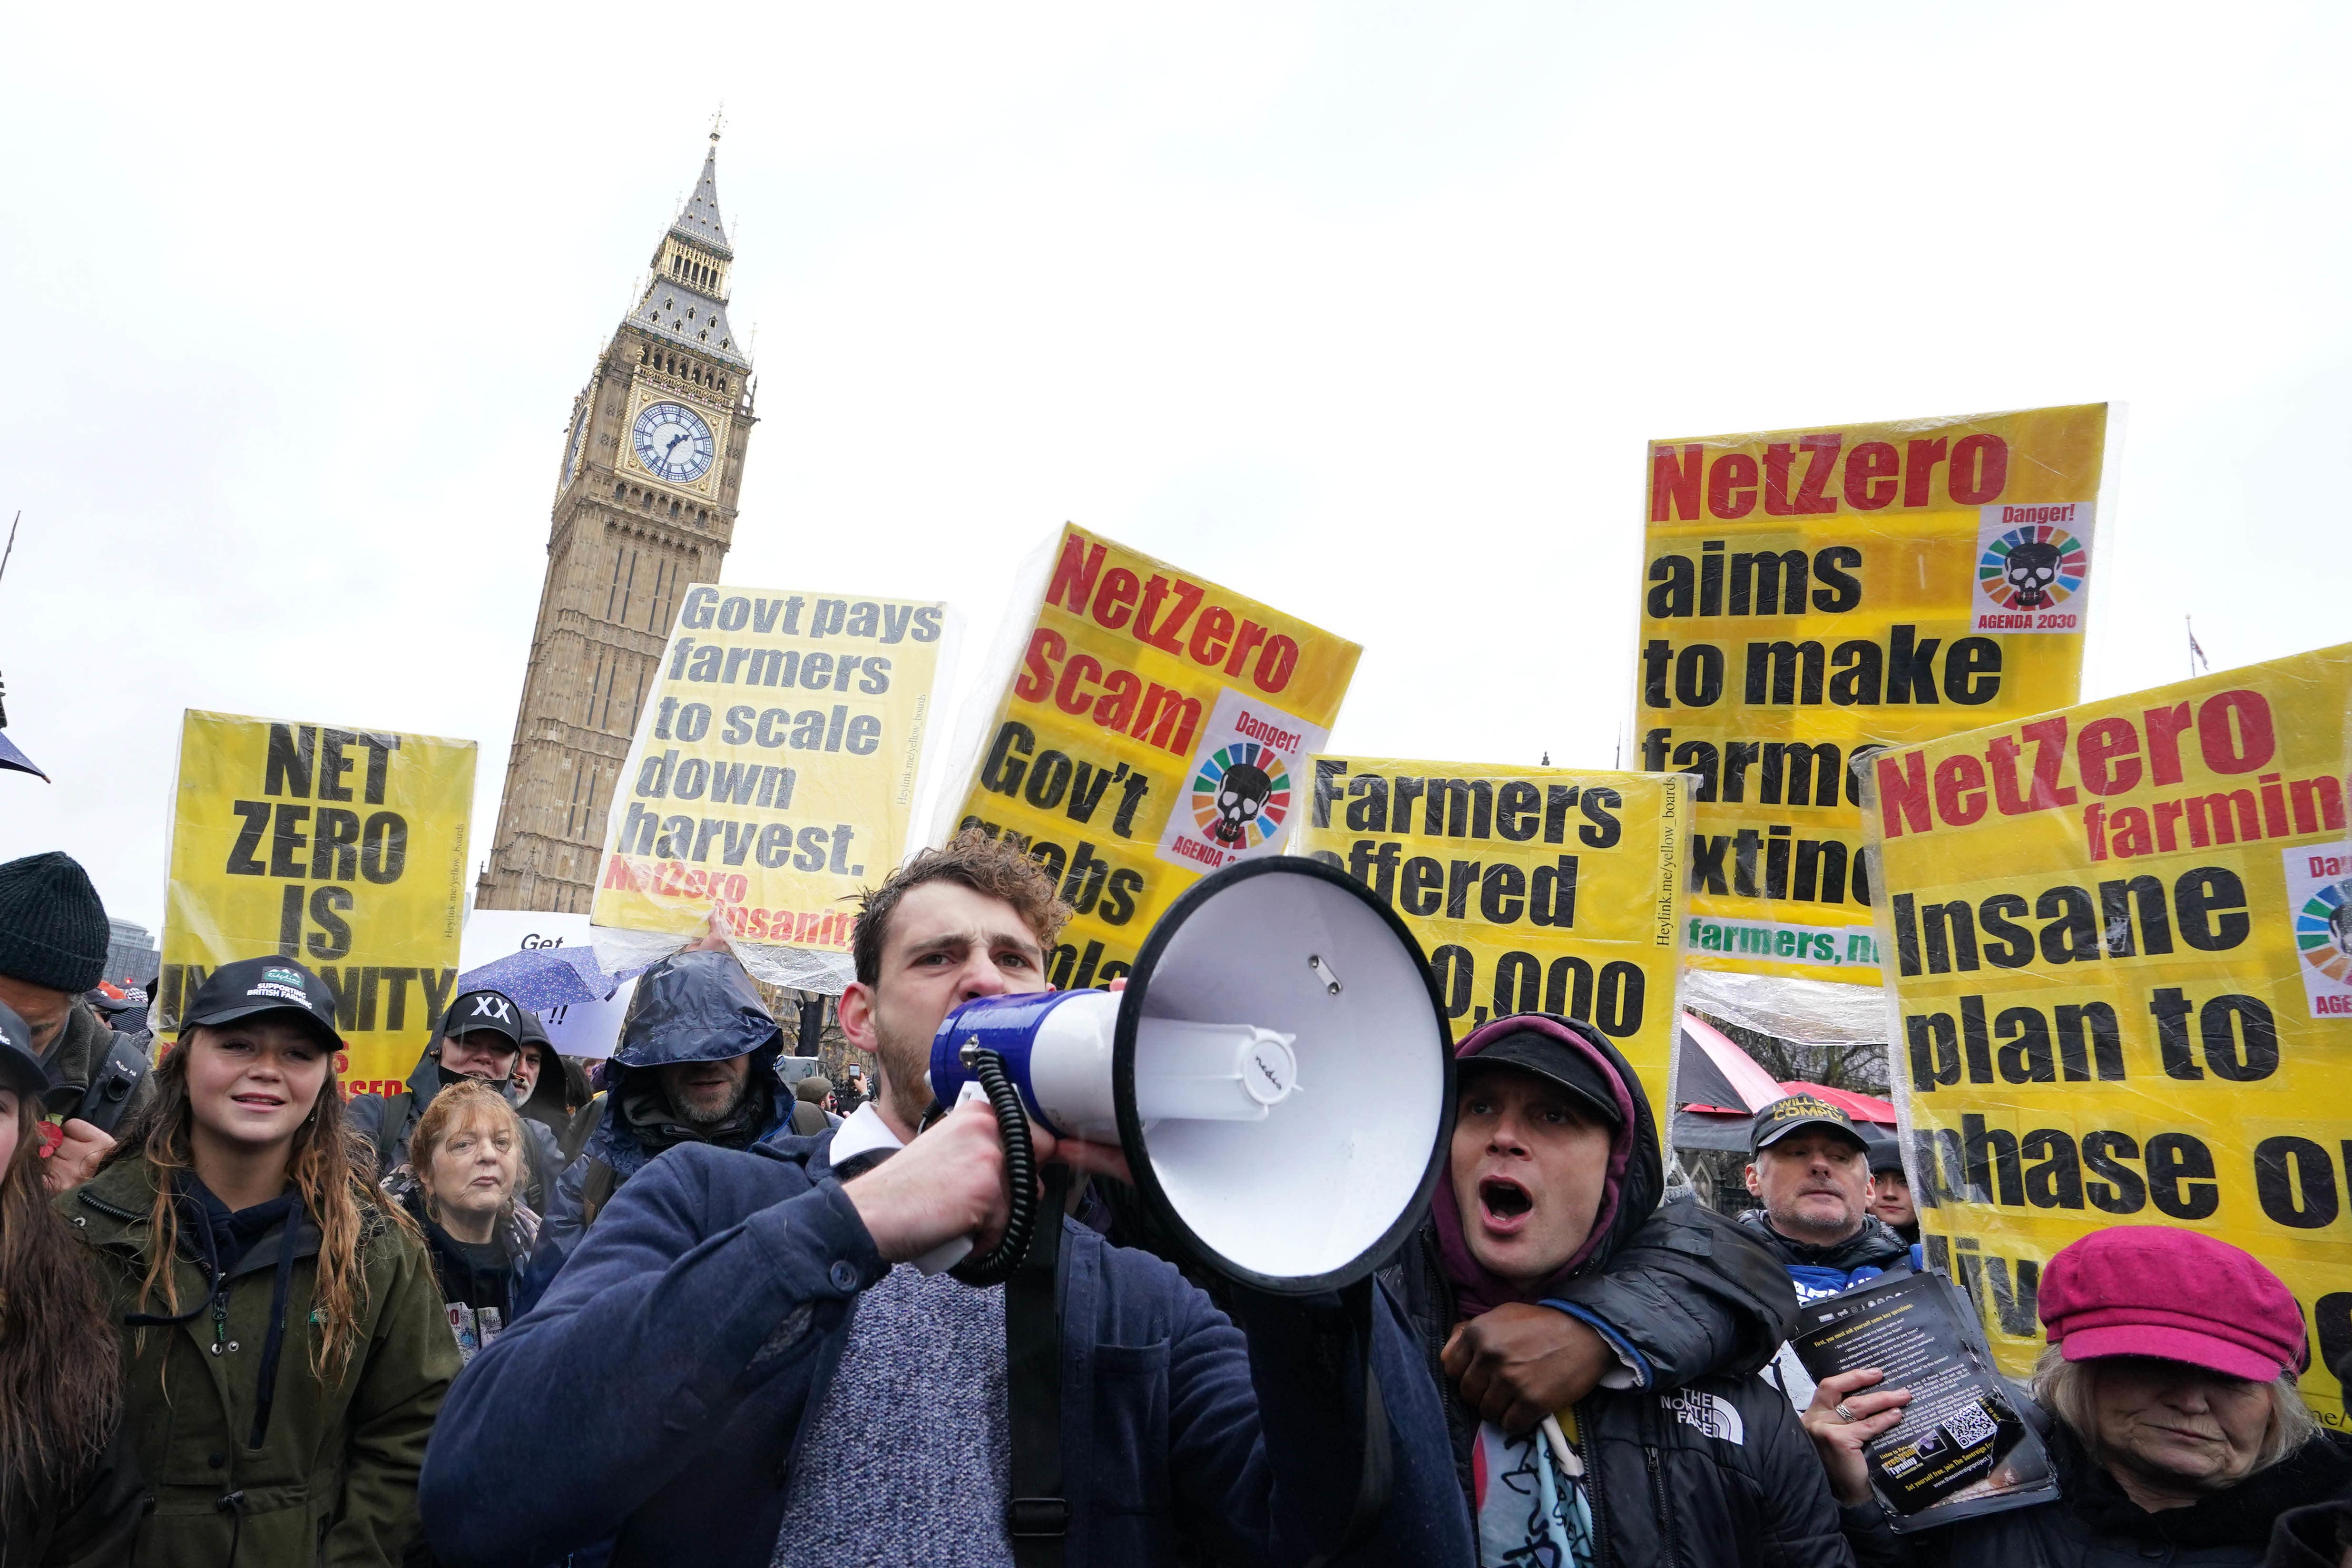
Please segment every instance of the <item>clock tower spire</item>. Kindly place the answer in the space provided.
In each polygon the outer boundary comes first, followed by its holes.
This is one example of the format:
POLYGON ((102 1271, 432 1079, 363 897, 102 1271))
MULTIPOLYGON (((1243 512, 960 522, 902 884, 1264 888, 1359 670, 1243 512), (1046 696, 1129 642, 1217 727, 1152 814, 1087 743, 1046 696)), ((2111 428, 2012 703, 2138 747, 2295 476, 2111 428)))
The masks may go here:
POLYGON ((593 898, 606 816, 638 716, 685 584, 717 581, 733 533, 746 446, 755 420, 751 363, 728 316, 734 258, 716 188, 717 125, 697 184, 656 246, 641 296, 607 342, 572 408, 551 513, 548 562, 495 833, 477 888, 478 907, 585 913, 593 898))

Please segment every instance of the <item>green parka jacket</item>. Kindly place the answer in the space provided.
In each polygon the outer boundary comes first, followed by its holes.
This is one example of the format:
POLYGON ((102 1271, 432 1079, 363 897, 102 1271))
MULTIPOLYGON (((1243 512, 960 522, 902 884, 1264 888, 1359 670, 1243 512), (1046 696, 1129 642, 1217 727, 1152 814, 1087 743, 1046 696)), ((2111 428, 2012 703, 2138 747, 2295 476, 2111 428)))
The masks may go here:
MULTIPOLYGON (((375 1212, 364 1213, 365 1294, 359 1346, 337 1384, 324 1386, 310 1368, 320 1330, 312 1318, 319 1230, 305 1217, 294 1228, 291 1264, 280 1268, 289 1239, 285 1225, 265 1236, 228 1270, 220 1297, 210 1289, 203 1252, 184 1226, 174 1279, 184 1319, 160 1327, 124 1327, 125 1424, 156 1505, 139 1531, 131 1560, 137 1568, 394 1568, 420 1538, 415 1491, 428 1436, 459 1360, 424 1246, 375 1212), (285 1289, 281 1335, 271 1334, 281 1280, 285 1289)), ((57 1200, 79 1237, 93 1248, 117 1320, 137 1313, 152 1242, 148 1216, 155 1188, 145 1161, 123 1158, 57 1200)))

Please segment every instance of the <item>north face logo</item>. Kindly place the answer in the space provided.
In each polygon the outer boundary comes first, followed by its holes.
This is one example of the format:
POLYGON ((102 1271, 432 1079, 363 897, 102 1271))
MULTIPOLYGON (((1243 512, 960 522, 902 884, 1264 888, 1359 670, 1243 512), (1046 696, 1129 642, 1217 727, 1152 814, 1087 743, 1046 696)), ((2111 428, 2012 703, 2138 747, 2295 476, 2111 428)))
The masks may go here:
POLYGON ((1744 1447, 1744 1423, 1738 1410, 1720 1396, 1685 1388, 1662 1396, 1662 1403, 1680 1421, 1714 1438, 1744 1447))

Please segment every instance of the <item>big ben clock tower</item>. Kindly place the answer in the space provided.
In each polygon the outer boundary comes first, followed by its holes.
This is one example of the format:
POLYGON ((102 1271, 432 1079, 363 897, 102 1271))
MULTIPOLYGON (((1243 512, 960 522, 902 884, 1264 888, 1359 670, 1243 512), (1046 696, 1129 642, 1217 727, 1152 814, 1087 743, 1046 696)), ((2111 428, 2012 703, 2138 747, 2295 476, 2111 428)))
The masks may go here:
POLYGON ((727 316, 733 254, 721 222, 715 184, 716 130, 696 188, 656 247, 646 292, 612 337, 574 404, 552 510, 548 562, 495 835, 478 887, 478 907, 585 912, 591 904, 608 807, 683 585, 717 580, 730 541, 753 411, 750 360, 727 316))

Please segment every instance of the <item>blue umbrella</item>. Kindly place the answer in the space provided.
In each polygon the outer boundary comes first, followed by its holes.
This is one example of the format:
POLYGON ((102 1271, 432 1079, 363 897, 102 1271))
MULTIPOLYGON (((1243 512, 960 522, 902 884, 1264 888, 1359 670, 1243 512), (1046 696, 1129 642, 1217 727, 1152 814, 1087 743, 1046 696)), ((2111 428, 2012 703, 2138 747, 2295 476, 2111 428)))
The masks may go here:
POLYGON ((585 944, 530 948, 509 954, 461 974, 456 984, 458 994, 478 990, 494 990, 507 995, 525 1008, 542 1015, 551 1009, 568 1005, 604 1001, 611 996, 626 975, 608 976, 598 964, 592 946, 585 944))

